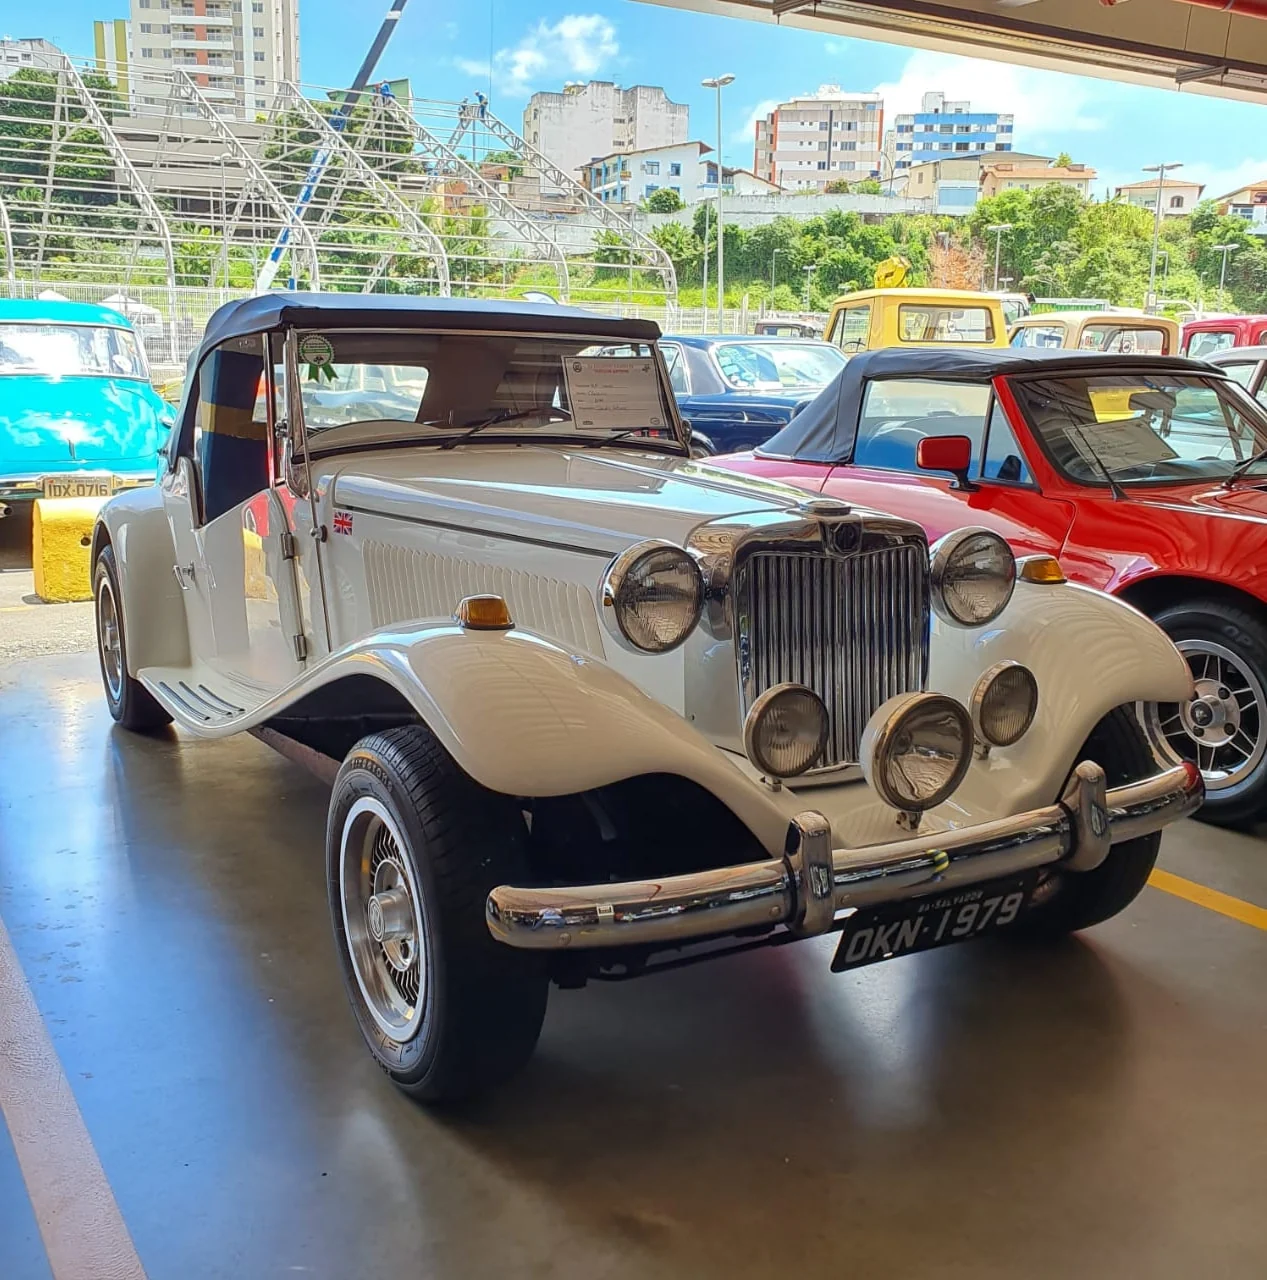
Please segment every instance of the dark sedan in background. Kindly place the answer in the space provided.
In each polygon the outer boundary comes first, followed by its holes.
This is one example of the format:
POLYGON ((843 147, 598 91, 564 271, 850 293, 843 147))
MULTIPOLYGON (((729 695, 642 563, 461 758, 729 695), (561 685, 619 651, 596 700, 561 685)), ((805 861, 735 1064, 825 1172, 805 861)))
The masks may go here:
POLYGON ((692 452, 697 456, 723 454, 757 447, 788 423, 796 409, 815 397, 839 372, 847 358, 835 347, 824 342, 797 338, 785 339, 756 336, 671 335, 660 342, 681 413, 692 429, 692 452))

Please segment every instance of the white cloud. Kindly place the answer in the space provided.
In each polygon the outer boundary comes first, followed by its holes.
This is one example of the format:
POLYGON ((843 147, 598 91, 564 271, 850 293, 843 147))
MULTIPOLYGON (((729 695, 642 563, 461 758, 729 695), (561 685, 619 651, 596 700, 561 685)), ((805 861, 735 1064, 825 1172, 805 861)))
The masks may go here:
POLYGON ((615 59, 619 52, 616 29, 611 22, 597 14, 568 14, 552 25, 542 19, 514 47, 501 49, 493 57, 502 90, 509 94, 523 94, 540 84, 572 77, 592 77, 615 59))
POLYGON ((452 64, 465 74, 476 78, 487 78, 490 70, 489 63, 485 60, 478 60, 461 57, 455 57, 452 64))
POLYGON ((1091 83, 1077 77, 967 57, 919 51, 910 56, 897 81, 874 86, 885 102, 886 125, 895 115, 918 112, 924 92, 939 90, 952 100, 968 100, 979 111, 1015 114, 1015 146, 1018 151, 1036 150, 1072 132, 1088 132, 1102 129, 1106 121, 1095 113, 1097 95, 1091 83))
POLYGON ((753 106, 749 112, 744 123, 731 133, 729 140, 734 143, 746 143, 752 146, 755 142, 755 126, 759 120, 764 120, 780 103, 780 99, 765 99, 753 106))
POLYGON ((1187 163, 1181 171, 1168 175, 1176 180, 1183 179, 1205 184, 1204 197, 1212 198, 1230 194, 1253 183, 1260 182, 1267 176, 1267 159, 1247 159, 1231 167, 1222 168, 1201 162, 1187 163))

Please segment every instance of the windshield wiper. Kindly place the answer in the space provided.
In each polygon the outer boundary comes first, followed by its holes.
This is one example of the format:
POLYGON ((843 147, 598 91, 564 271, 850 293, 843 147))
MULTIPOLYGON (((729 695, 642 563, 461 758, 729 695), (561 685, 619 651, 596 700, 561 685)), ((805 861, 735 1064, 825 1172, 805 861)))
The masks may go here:
POLYGON ((604 445, 633 436, 657 430, 658 428, 642 427, 621 430, 609 436, 589 438, 579 443, 577 448, 592 448, 604 445))
POLYGON ((514 411, 503 411, 473 425, 460 435, 444 441, 439 447, 445 450, 453 448, 489 427, 509 422, 522 420, 531 417, 557 412, 552 406, 547 407, 537 406, 532 408, 514 411))
POLYGON ((1267 447, 1235 464, 1231 472, 1223 482, 1223 487, 1230 487, 1234 482, 1242 477, 1252 466, 1267 459, 1267 447))
POLYGON ((1085 456, 1089 455, 1096 465, 1111 491, 1115 500, 1128 500, 1128 495, 1125 490, 1115 478, 1099 456, 1079 425, 1070 420, 1069 427, 1076 432, 1085 447, 1085 456))

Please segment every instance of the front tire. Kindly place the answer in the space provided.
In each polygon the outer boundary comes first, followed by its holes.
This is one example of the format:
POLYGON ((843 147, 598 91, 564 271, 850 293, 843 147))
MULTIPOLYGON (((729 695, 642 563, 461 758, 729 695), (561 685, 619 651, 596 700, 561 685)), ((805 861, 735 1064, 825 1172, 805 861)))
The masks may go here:
POLYGON ((172 718, 144 687, 129 674, 121 594, 116 560, 112 546, 106 544, 99 553, 94 568, 93 591, 99 662, 107 704, 114 720, 127 729, 139 732, 151 731, 170 723, 172 718))
POLYGON ((1233 605, 1214 600, 1190 600, 1162 610, 1154 618, 1176 644, 1191 668, 1196 685, 1196 698, 1185 704, 1148 704, 1143 711, 1154 742, 1198 766, 1206 785, 1206 800, 1198 815, 1205 820, 1220 825, 1241 825, 1267 814, 1267 628, 1257 617, 1233 605))
POLYGON ((524 820, 515 799, 486 790, 463 772, 425 726, 407 725, 363 738, 350 752, 338 774, 331 799, 326 843, 328 895, 344 985, 364 1038, 377 1061, 400 1088, 422 1101, 448 1101, 484 1092, 515 1074, 532 1055, 544 1018, 549 984, 543 960, 494 941, 485 924, 485 900, 498 883, 525 883, 529 874, 524 820))
MULTIPOLYGON (((1124 910, 1144 888, 1157 860, 1162 832, 1156 832, 1113 846, 1102 864, 1092 871, 1064 873, 1050 898, 1033 907, 1017 920, 1014 933, 1046 941, 1102 923, 1124 910)), ((1104 768, 1109 789, 1140 780, 1156 770, 1155 759, 1133 710, 1123 707, 1110 712, 1095 728, 1078 757, 1078 761, 1092 760, 1104 768)))

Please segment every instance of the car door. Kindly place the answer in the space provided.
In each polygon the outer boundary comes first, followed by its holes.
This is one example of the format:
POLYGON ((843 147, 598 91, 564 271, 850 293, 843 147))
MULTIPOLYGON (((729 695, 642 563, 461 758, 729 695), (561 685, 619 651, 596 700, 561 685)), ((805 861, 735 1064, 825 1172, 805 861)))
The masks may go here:
MULTIPOLYGON (((1038 484, 1033 460, 1022 445, 1005 409, 986 384, 975 388, 982 393, 978 404, 965 402, 963 384, 946 384, 947 400, 938 399, 936 381, 918 383, 923 405, 951 405, 959 411, 936 407, 930 414, 911 417, 913 405, 903 406, 908 416, 867 412, 873 391, 884 394, 884 380, 876 380, 868 387, 854 450, 855 462, 834 467, 823 488, 823 494, 911 518, 923 526, 931 542, 966 525, 979 525, 1000 533, 1018 554, 1058 554, 1074 518, 1072 504, 1045 496, 1038 484), (952 477, 920 470, 916 464, 918 441, 929 436, 963 434, 973 441, 974 464, 970 488, 961 488, 952 477)), ((906 389, 917 385, 904 379, 906 389)))
POLYGON ((274 443, 277 396, 271 362, 264 361, 265 337, 255 336, 230 340, 205 358, 192 388, 172 473, 164 487, 164 501, 177 558, 174 571, 184 593, 193 657, 242 684, 255 687, 262 697, 282 689, 301 672, 304 660, 294 574, 294 540, 278 476, 274 443))

